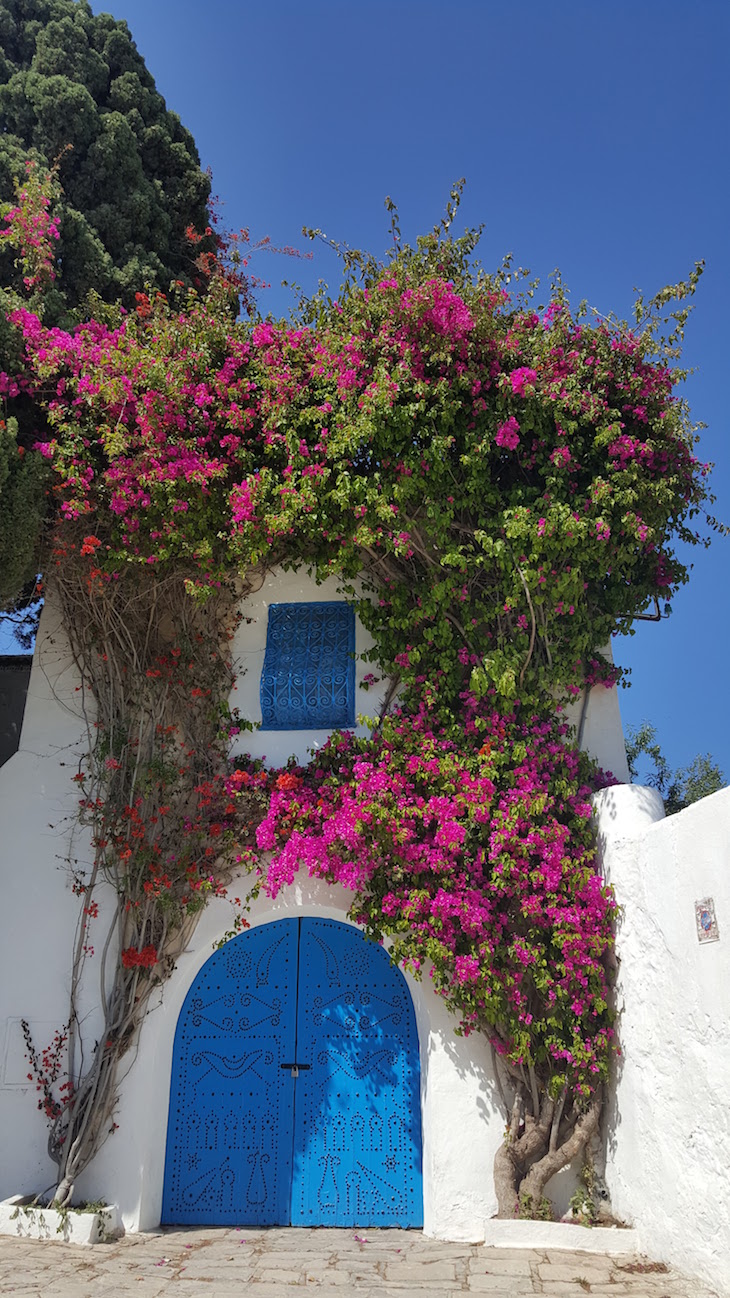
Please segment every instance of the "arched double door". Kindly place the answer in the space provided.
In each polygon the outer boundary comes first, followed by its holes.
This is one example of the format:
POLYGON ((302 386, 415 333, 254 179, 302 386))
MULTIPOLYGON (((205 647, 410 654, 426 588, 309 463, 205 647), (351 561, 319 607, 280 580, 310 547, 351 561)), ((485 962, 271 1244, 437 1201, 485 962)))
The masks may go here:
POLYGON ((352 1226, 420 1226, 422 1222, 421 1128, 418 1041, 413 1006, 405 980, 380 946, 368 941, 353 927, 331 920, 302 917, 261 925, 230 941, 209 959, 193 983, 180 1013, 174 1045, 162 1220, 171 1224, 278 1224, 352 1226))

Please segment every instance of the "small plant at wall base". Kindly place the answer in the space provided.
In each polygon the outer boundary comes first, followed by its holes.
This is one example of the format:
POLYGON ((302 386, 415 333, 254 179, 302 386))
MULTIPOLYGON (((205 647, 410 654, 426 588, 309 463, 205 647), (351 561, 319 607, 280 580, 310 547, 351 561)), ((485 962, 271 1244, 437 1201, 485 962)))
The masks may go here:
POLYGON ((456 187, 444 223, 412 248, 402 245, 393 209, 394 252, 386 265, 348 252, 340 298, 303 303, 293 322, 232 321, 230 282, 215 272, 207 296, 142 297, 131 315, 50 331, 25 307, 11 313, 25 356, 19 375, 0 379, 8 399, 20 390, 38 409, 38 449, 53 478, 53 520, 46 563, 82 677, 93 698, 87 760, 78 776, 81 815, 93 828, 94 862, 76 881, 83 904, 74 962, 68 1075, 72 1087, 51 1132, 62 1202, 111 1129, 122 1061, 133 1046, 152 991, 165 981, 205 901, 242 875, 241 894, 287 887, 299 868, 352 889, 351 916, 418 977, 425 971, 454 1013, 457 1031, 484 1033, 492 1044, 507 1130, 494 1167, 500 1214, 540 1212, 549 1177, 584 1148, 597 1129, 614 1040, 608 976, 616 902, 597 872, 589 798, 605 779, 576 747, 561 705, 621 676, 597 649, 656 598, 666 599, 688 576, 672 549, 676 540, 697 543, 694 521, 707 498, 706 469, 695 459, 689 413, 673 391, 682 373, 672 368, 687 312, 672 303, 693 293, 698 276, 637 306, 640 329, 573 310, 559 281, 541 308, 531 290, 509 297, 510 267, 488 276, 473 263, 478 233, 449 237, 461 189, 456 187), (372 659, 390 686, 369 739, 336 733, 307 767, 272 770, 226 760, 229 735, 242 724, 228 712, 229 646, 238 601, 271 567, 310 564, 319 576, 337 575, 375 641, 372 659), (111 884, 116 913, 100 950, 105 1028, 89 1065, 82 1067, 74 1005, 104 884, 111 884))

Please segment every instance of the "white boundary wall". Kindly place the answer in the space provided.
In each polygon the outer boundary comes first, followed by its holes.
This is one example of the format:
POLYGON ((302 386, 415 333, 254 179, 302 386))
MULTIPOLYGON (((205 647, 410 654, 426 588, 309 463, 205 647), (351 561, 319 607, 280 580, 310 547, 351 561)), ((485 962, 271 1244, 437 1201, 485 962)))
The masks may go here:
MULTIPOLYGON (((80 902, 72 892, 67 857, 87 867, 91 856, 89 837, 74 824, 79 795, 73 779, 88 736, 83 694, 54 608, 44 610, 33 667, 19 751, 0 771, 0 867, 4 904, 0 911, 0 1125, 2 1136, 0 1196, 41 1191, 53 1184, 55 1170, 46 1153, 46 1130, 25 1058, 19 1019, 29 1019, 36 1043, 44 1047, 67 1018, 70 958, 80 902)), ((505 1125, 495 1091, 488 1046, 482 1037, 456 1038, 453 1019, 429 984, 408 979, 417 1017, 421 1053, 425 1232, 453 1240, 481 1240, 485 1222, 496 1210, 491 1165, 505 1125)), ((80 1195, 117 1201, 128 1229, 149 1228, 159 1223, 173 1042, 178 1013, 191 982, 232 920, 229 906, 221 900, 210 903, 158 1005, 151 1010, 121 1089, 117 1130, 78 1186, 80 1195)), ((241 607, 246 617, 234 641, 234 658, 242 665, 232 702, 253 720, 258 719, 258 683, 264 654, 268 602, 339 598, 335 580, 318 585, 304 574, 274 573, 241 607)), ((256 925, 286 915, 316 915, 345 920, 349 896, 344 891, 302 878, 274 903, 260 898, 250 918, 256 925)), ((616 692, 598 688, 591 693, 584 732, 585 741, 604 766, 619 774, 623 748, 616 692)), ((325 742, 327 731, 241 734, 239 746, 278 765, 292 753, 305 762, 308 749, 325 742)), ((98 958, 88 960, 83 1009, 85 1036, 93 1044, 98 1029, 98 958)), ((377 713, 383 685, 366 693, 361 684, 364 673, 378 668, 358 658, 356 712, 377 713)), ((570 1174, 562 1174, 547 1189, 562 1212, 571 1191, 570 1174)), ((371 642, 358 625, 355 649, 360 656, 371 642)))
POLYGON ((607 1121, 608 1159, 605 1174, 615 1214, 636 1226, 642 1250, 730 1293, 730 787, 664 820, 662 803, 655 790, 626 786, 603 790, 595 800, 605 870, 622 908, 617 936, 619 1032, 622 1052, 607 1121), (719 941, 699 943, 695 919, 695 901, 714 898, 719 941))
MULTIPOLYGON (((38 1112, 35 1086, 30 1083, 20 1020, 28 1020, 36 1047, 45 1048, 68 1018, 71 956, 81 901, 72 893, 69 858, 84 872, 91 858, 89 834, 76 825, 79 793, 73 778, 88 743, 84 696, 56 610, 49 606, 44 610, 32 668, 19 749, 0 770, 0 878, 2 889, 0 920, 0 1199, 16 1191, 38 1193, 53 1183, 55 1168, 46 1154, 46 1119, 38 1112)), ((99 1002, 95 968, 80 1007, 93 1044, 94 1036, 94 1006, 99 1002)))

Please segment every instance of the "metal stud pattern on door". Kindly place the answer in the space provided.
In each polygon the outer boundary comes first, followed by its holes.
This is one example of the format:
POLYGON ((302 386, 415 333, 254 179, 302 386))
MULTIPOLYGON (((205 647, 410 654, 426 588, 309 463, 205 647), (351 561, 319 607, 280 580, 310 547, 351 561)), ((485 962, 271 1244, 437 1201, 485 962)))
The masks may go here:
POLYGON ((182 1007, 175 1036, 162 1217, 164 1222, 222 1224, 226 1223, 277 1224, 285 1220, 289 1210, 293 1129, 293 1078, 279 1066, 282 1059, 294 1058, 298 943, 297 921, 286 921, 260 927, 224 946, 209 959, 197 977, 182 1007))
POLYGON ((256 928, 230 942, 207 961, 182 1007, 175 1040, 163 1211, 165 1223, 417 1226, 422 1224, 421 1146, 418 1042, 413 1008, 403 974, 392 967, 384 949, 366 941, 356 929, 332 920, 289 919, 256 928))
POLYGON ((333 920, 303 919, 300 941, 297 1034, 299 1059, 311 1067, 297 1081, 291 1224, 397 1226, 422 1224, 422 1190, 418 1040, 412 1003, 403 975, 392 966, 385 949, 364 939, 358 931, 333 920))

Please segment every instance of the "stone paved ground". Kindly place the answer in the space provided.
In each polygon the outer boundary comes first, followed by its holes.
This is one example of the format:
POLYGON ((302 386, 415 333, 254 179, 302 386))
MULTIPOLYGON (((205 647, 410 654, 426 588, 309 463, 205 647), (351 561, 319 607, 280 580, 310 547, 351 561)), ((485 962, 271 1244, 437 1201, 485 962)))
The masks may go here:
POLYGON ((366 1298, 455 1298, 466 1293, 490 1298, 518 1298, 540 1294, 574 1298, 712 1298, 710 1291, 644 1259, 558 1251, 499 1249, 444 1243, 424 1238, 419 1232, 242 1228, 238 1230, 210 1229, 169 1230, 141 1235, 129 1235, 117 1242, 86 1248, 50 1241, 43 1244, 0 1236, 0 1294, 23 1298, 218 1298, 294 1298, 309 1291, 319 1298, 343 1298, 351 1292, 366 1298))

